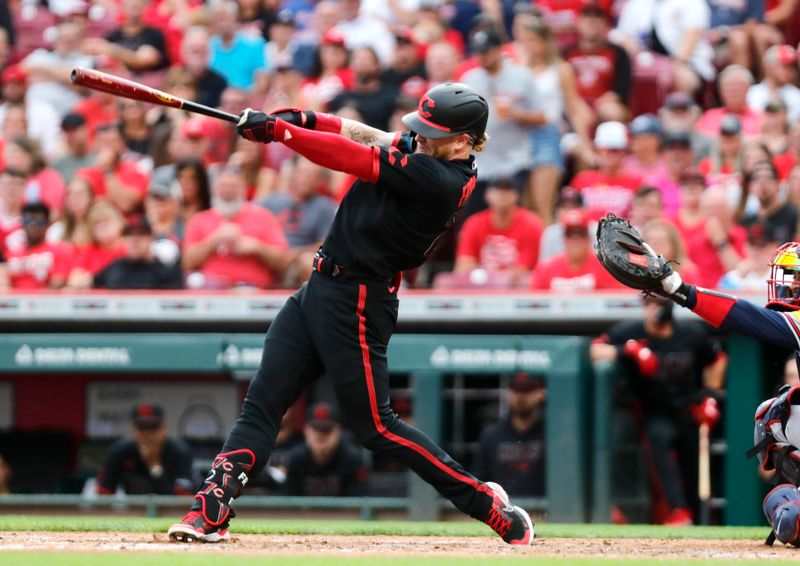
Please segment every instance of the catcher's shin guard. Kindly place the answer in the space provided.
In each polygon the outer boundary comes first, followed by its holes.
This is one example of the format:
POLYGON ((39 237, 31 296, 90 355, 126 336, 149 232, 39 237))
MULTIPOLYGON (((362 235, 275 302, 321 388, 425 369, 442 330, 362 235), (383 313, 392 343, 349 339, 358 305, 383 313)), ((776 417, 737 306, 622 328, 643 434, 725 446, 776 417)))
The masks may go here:
POLYGON ((800 546, 800 493, 797 487, 789 484, 780 484, 768 493, 763 502, 763 509, 766 517, 773 530, 767 540, 767 544, 771 544, 775 538, 785 544, 791 544, 795 546, 800 546))
POLYGON ((239 496, 241 489, 248 481, 248 475, 255 463, 255 456, 252 451, 244 449, 219 454, 215 459, 209 474, 200 490, 195 496, 195 503, 192 509, 181 522, 170 527, 168 533, 171 540, 179 542, 218 542, 228 538, 227 528, 229 521, 235 514, 231 508, 232 501, 239 496))

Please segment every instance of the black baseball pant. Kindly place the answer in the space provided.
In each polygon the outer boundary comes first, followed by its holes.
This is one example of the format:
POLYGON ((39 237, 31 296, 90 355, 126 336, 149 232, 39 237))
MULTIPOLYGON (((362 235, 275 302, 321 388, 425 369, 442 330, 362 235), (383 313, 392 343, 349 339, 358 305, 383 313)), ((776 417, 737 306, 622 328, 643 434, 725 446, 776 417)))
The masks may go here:
POLYGON ((282 416, 306 387, 325 373, 331 378, 344 421, 363 446, 375 452, 397 458, 429 483, 463 512, 482 521, 492 505, 492 492, 424 434, 400 420, 390 407, 387 345, 396 324, 398 305, 396 289, 390 288, 391 282, 331 276, 315 272, 308 283, 289 299, 268 329, 261 363, 249 387, 241 413, 226 441, 223 452, 246 448, 254 452, 257 459, 252 473, 258 473, 268 461, 282 416))

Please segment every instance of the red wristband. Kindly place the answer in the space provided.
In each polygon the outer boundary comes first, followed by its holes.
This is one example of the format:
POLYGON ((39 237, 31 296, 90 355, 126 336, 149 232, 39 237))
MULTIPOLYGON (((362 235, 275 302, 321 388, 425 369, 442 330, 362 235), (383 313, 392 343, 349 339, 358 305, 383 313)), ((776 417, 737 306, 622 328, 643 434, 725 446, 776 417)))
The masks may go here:
POLYGON ((316 119, 314 130, 339 134, 341 133, 342 123, 342 119, 337 116, 331 114, 319 112, 315 112, 314 115, 316 119))

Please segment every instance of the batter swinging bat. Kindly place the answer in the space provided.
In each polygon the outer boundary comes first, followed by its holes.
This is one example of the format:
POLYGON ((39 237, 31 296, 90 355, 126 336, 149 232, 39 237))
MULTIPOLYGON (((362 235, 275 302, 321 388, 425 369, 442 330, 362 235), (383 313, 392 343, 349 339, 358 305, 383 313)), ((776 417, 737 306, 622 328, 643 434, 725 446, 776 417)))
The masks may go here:
POLYGON ((709 525, 711 491, 710 462, 710 427, 708 423, 703 423, 699 425, 699 449, 698 488, 698 496, 700 508, 700 524, 705 525, 709 525))
POLYGON ((240 121, 238 116, 194 102, 183 99, 139 83, 95 70, 78 67, 71 72, 71 80, 73 84, 108 93, 117 96, 169 107, 182 109, 189 112, 201 114, 233 123, 240 121))

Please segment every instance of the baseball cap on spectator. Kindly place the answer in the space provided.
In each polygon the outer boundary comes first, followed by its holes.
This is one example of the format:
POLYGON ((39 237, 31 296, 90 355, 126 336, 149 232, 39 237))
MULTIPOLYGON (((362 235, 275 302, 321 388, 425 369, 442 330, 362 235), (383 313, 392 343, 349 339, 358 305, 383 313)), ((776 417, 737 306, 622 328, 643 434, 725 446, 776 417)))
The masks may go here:
POLYGON ((516 392, 530 392, 541 388, 545 385, 542 379, 531 375, 525 372, 516 372, 510 382, 508 388, 516 392))
POLYGON ((657 136, 661 136, 663 132, 661 122, 657 116, 648 113, 638 116, 630 123, 629 128, 630 133, 632 136, 648 134, 657 136))
POLYGON ((205 137, 206 133, 205 120, 198 118, 189 118, 181 125, 181 133, 182 137, 190 139, 197 139, 205 137))
POLYGON ((670 110, 693 108, 696 105, 694 99, 689 94, 682 92, 674 92, 667 95, 663 106, 670 110))
POLYGON ((582 194, 578 190, 571 186, 565 186, 558 193, 556 202, 556 206, 570 205, 576 207, 583 207, 583 201, 582 194))
POLYGON ((410 28, 404 27, 400 27, 395 33, 395 39, 398 44, 402 44, 417 45, 413 30, 410 28))
POLYGON ((141 214, 134 214, 128 217, 126 225, 123 231, 123 235, 127 236, 136 235, 150 235, 153 233, 150 225, 146 217, 141 214))
POLYGON ((601 17, 606 18, 606 12, 603 8, 597 1, 587 0, 582 6, 579 11, 581 15, 601 17))
POLYGON ((295 27, 295 17, 293 11, 288 9, 284 9, 279 11, 276 15, 275 24, 279 24, 286 25, 291 27, 295 27))
POLYGON ((472 52, 483 54, 488 53, 491 49, 501 47, 503 43, 502 39, 496 31, 492 29, 482 29, 474 33, 470 41, 470 48, 472 52))
POLYGON ((516 190, 516 186, 513 180, 509 177, 498 177, 488 181, 487 188, 503 189, 507 189, 516 190))
POLYGON ((83 115, 76 113, 68 113, 62 118, 61 125, 61 129, 66 132, 70 132, 75 130, 81 127, 86 125, 86 121, 83 115))
POLYGON ((154 429, 159 427, 164 422, 164 414, 163 410, 160 406, 149 403, 140 403, 134 407, 131 413, 131 419, 135 428, 146 429, 154 429))
POLYGON ((763 222, 757 221, 747 227, 747 243, 756 247, 763 247, 772 244, 776 239, 772 230, 763 222))
POLYGON ((681 130, 672 130, 664 133, 662 140, 662 147, 680 147, 689 148, 691 145, 691 140, 689 132, 681 130))
POLYGON ((3 84, 14 83, 21 83, 23 84, 27 82, 28 76, 20 64, 13 64, 5 68, 2 73, 1 78, 3 84))
POLYGON ((686 184, 695 182, 702 183, 705 187, 707 184, 706 178, 702 171, 698 167, 694 166, 690 166, 681 173, 679 177, 679 184, 686 184))
POLYGON ((614 121, 609 121, 599 124, 595 132, 594 143, 597 148, 604 149, 626 149, 628 146, 628 132, 626 126, 622 122, 614 121))
POLYGON ((783 45, 773 45, 765 51, 763 60, 768 63, 777 63, 786 66, 796 66, 798 61, 798 54, 794 47, 785 44, 783 45))
POLYGON ((326 31, 322 37, 321 42, 322 45, 335 45, 341 47, 345 47, 345 39, 342 33, 335 29, 332 28, 326 31))
POLYGON ((787 106, 783 99, 779 97, 776 97, 769 100, 765 106, 764 111, 770 113, 784 112, 788 110, 787 106))
POLYGON ((171 198, 178 199, 180 196, 180 189, 174 185, 168 185, 162 182, 160 182, 151 184, 148 188, 147 195, 159 199, 166 199, 171 198))
POLYGON ((588 235, 589 223, 585 214, 580 210, 569 210, 562 216, 561 221, 565 236, 570 235, 580 235, 584 236, 588 235))
POLYGON ((339 422, 338 413, 333 405, 326 402, 320 402, 310 407, 306 415, 306 423, 314 429, 324 432, 330 432, 339 422))
POLYGON ((741 133, 741 123, 738 117, 732 114, 726 114, 722 119, 720 123, 720 135, 737 135, 741 133))

